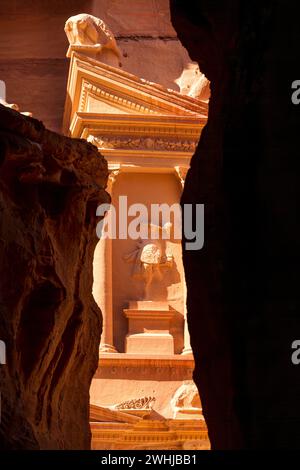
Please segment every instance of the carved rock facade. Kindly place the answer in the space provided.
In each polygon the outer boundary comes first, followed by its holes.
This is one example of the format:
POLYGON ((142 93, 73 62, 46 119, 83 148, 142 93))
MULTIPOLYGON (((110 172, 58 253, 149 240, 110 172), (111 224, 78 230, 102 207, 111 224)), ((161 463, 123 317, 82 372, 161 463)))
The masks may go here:
POLYGON ((185 175, 207 117, 208 101, 181 94, 106 63, 101 56, 92 58, 87 50, 72 48, 63 125, 65 133, 71 136, 84 138, 96 145, 108 161, 110 175, 108 188, 113 204, 102 232, 111 235, 101 237, 95 249, 93 294, 103 314, 103 332, 100 345, 99 365, 91 385, 91 409, 92 449, 182 449, 183 444, 209 448, 205 424, 200 407, 171 404, 173 396, 182 383, 190 379, 190 370, 193 366, 185 315, 185 288, 180 245, 181 230, 178 221, 181 217, 179 202, 185 175), (161 218, 155 216, 153 208, 163 204, 175 211, 161 218), (137 221, 132 219, 132 210, 138 206, 141 212, 138 224, 138 239, 130 230, 137 221), (115 221, 123 217, 127 219, 123 227, 115 221), (158 373, 160 381, 154 380, 158 373), (151 407, 146 403, 151 399, 151 407), (121 227, 124 233, 119 236, 121 227))

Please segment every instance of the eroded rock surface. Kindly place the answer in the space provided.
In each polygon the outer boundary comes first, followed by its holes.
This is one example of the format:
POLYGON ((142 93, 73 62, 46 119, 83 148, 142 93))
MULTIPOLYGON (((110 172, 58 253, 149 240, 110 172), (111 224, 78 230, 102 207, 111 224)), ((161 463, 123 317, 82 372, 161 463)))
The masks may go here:
POLYGON ((6 342, 7 364, 0 366, 1 388, 1 408, 0 447, 8 449, 88 449, 90 444, 89 415, 89 387, 98 362, 98 351, 101 329, 101 313, 92 296, 92 264, 94 248, 96 243, 96 208, 99 203, 110 201, 105 189, 108 172, 106 162, 94 146, 85 141, 64 137, 47 130, 41 122, 0 105, 0 259, 1 271, 0 294, 0 339, 6 342))

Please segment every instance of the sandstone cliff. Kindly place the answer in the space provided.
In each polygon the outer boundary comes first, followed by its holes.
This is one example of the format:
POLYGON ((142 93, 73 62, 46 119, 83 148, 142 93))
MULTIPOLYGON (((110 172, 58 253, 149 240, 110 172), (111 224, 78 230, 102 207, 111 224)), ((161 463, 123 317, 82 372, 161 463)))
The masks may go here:
POLYGON ((96 242, 96 206, 102 202, 108 202, 109 197, 105 190, 108 172, 106 162, 94 146, 85 141, 67 138, 46 130, 43 123, 0 105, 0 260, 1 270, 0 293, 0 339, 6 342, 8 364, 0 366, 1 388, 1 408, 0 447, 8 449, 88 449, 90 441, 89 420, 89 386, 98 362, 98 348, 101 330, 101 314, 92 297, 92 265, 93 253, 96 242))
POLYGON ((199 389, 213 449, 254 448, 299 448, 300 394, 299 368, 291 363, 291 344, 299 335, 299 309, 300 305, 299 274, 300 234, 298 218, 299 210, 299 108, 291 103, 291 82, 299 77, 299 2, 244 1, 238 0, 211 1, 171 0, 172 21, 180 40, 211 82, 211 95, 208 120, 187 176, 182 202, 205 203, 205 246, 200 252, 184 252, 184 260, 188 294, 188 317, 196 366, 194 377, 199 389))

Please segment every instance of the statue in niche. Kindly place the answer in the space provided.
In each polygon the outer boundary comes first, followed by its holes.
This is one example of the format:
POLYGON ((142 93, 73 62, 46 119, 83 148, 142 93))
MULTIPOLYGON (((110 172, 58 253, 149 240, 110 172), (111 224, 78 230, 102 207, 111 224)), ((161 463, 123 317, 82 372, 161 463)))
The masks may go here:
POLYGON ((121 54, 120 50, 117 45, 116 41, 112 32, 102 20, 91 15, 83 13, 69 18, 65 24, 65 31, 70 45, 66 56, 70 58, 72 50, 85 53, 85 54, 98 58, 101 54, 101 61, 109 63, 112 65, 120 66, 121 54), (116 62, 112 60, 112 56, 119 61, 116 62))
POLYGON ((153 285, 153 280, 161 281, 163 277, 163 269, 171 269, 174 262, 173 255, 165 251, 165 240, 158 236, 170 230, 172 224, 168 223, 162 227, 152 224, 146 224, 147 225, 153 238, 144 239, 140 238, 137 242, 137 246, 134 250, 123 257, 124 260, 129 263, 133 263, 132 278, 136 280, 140 280, 144 282, 144 300, 153 300, 153 295, 155 295, 155 288, 153 285))

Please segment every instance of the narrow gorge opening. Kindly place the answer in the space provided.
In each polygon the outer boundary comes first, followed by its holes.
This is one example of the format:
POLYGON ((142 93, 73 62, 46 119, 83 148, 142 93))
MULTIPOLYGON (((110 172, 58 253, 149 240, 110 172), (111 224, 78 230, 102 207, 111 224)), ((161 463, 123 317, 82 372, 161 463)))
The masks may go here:
MULTIPOLYGON (((207 119, 210 89, 208 80, 180 43, 170 22, 168 2, 164 2, 163 14, 166 18, 163 26, 157 16, 161 6, 151 12, 154 30, 147 35, 138 33, 135 37, 111 33, 108 49, 93 52, 91 44, 85 43, 84 33, 77 45, 76 36, 80 29, 102 31, 104 23, 96 17, 86 14, 76 15, 68 19, 65 27, 69 41, 68 55, 71 59, 64 119, 64 130, 74 137, 82 137, 96 146, 107 162, 109 174, 107 190, 112 199, 111 217, 115 216, 108 238, 100 238, 95 251, 93 269, 94 280, 93 295, 104 316, 98 368, 93 379, 90 392, 90 403, 92 442, 92 449, 207 449, 209 444, 200 398, 192 377, 194 365, 186 319, 186 287, 182 261, 181 240, 167 233, 172 231, 170 215, 161 222, 152 218, 151 208, 155 205, 180 208, 180 198, 192 155, 197 147, 200 135, 207 119), (128 233, 133 223, 132 216, 138 204, 140 208, 139 230, 148 227, 160 236, 132 236, 128 233), (162 34, 157 38, 156 28, 162 28, 162 34), (121 218, 124 223, 120 233, 121 218), (162 240, 163 233, 167 235, 166 240, 162 240)), ((153 6, 145 3, 144 7, 151 10, 153 6)), ((98 213, 103 215, 107 208, 98 213)))
MULTIPOLYGON (((5 423, 13 422, 11 436, 6 424, 3 435, 11 446, 15 427, 28 430, 27 444, 20 439, 16 445, 34 448, 87 448, 90 441, 87 425, 90 412, 93 448, 201 449, 210 447, 200 399, 192 377, 194 365, 186 319, 186 287, 182 261, 181 240, 173 235, 178 215, 152 218, 151 206, 178 207, 189 165, 207 120, 209 93, 209 82, 181 44, 171 24, 168 1, 138 1, 138 12, 119 1, 109 4, 104 0, 100 2, 83 2, 88 13, 77 12, 78 2, 52 11, 48 4, 36 4, 33 32, 29 33, 31 11, 19 1, 10 6, 10 13, 5 24, 7 39, 14 43, 13 25, 31 46, 30 52, 17 40, 15 50, 0 65, 8 87, 2 105, 5 152, 1 176, 7 189, 5 208, 11 208, 10 202, 21 208, 17 215, 25 237, 26 250, 21 251, 18 276, 24 290, 9 301, 14 306, 13 329, 20 351, 5 371, 8 375, 3 401, 6 407, 5 423), (125 197, 128 210, 140 203, 148 213, 138 225, 151 227, 155 233, 141 240, 134 236, 127 239, 97 240, 95 226, 101 219, 95 216, 97 205, 109 202, 108 192, 116 208, 125 197), (20 393, 26 397, 14 415, 12 377, 18 377, 20 393), (51 47, 45 48, 43 14, 53 16, 51 47), (100 316, 96 303, 102 308, 104 320, 99 363, 98 358, 100 316), (48 130, 36 117, 55 130, 59 130, 64 101, 63 136, 48 130), (135 20, 142 10, 146 13, 141 24, 135 20), (88 384, 92 381, 90 406, 88 402, 88 384), (18 160, 13 174, 9 165, 18 160), (26 218, 22 219, 22 206, 26 206, 26 218), (44 425, 48 430, 48 436, 40 432, 44 425), (19 106, 9 103, 16 100, 19 106)), ((21 250, 14 243, 13 256, 21 250)), ((17 245, 23 243, 18 232, 17 245)))
POLYGON ((299 106, 291 96, 298 81, 299 2, 225 0, 217 2, 210 0, 83 0, 21 1, 0 2, 1 23, 0 96, 0 214, 1 302, 0 335, 1 357, 1 407, 0 444, 3 449, 89 449, 91 442, 89 418, 95 423, 92 446, 113 445, 111 429, 128 430, 134 447, 201 448, 208 444, 206 427, 199 429, 201 407, 192 380, 192 361, 186 335, 184 299, 187 294, 188 322, 196 367, 193 376, 199 390, 212 449, 299 448, 300 375, 291 358, 291 348, 299 328, 299 231, 298 227, 299 199, 299 106), (166 185, 170 203, 179 200, 182 189, 181 204, 205 204, 205 246, 199 251, 182 250, 187 292, 182 281, 183 268, 179 261, 179 244, 159 247, 153 242, 149 255, 158 254, 159 266, 142 267, 143 281, 130 277, 142 266, 134 264, 138 256, 149 256, 148 248, 131 244, 113 253, 113 246, 97 247, 94 261, 100 276, 95 276, 94 292, 107 303, 103 311, 114 311, 104 325, 103 352, 95 379, 103 380, 104 370, 109 383, 117 384, 115 377, 128 382, 127 396, 122 397, 118 386, 107 391, 106 401, 89 405, 89 388, 99 361, 101 315, 92 295, 94 249, 98 241, 95 230, 97 205, 110 202, 105 187, 107 179, 118 195, 136 195, 130 202, 163 202, 162 191, 166 185), (164 340, 158 345, 163 355, 135 354, 138 349, 160 334, 164 340), (172 419, 163 419, 160 411, 155 412, 158 401, 172 419), (173 386, 166 395, 161 384, 166 377, 173 386), (133 430, 139 429, 145 441, 137 441, 133 430), (95 260, 107 257, 113 262, 101 265, 95 260), (208 79, 212 85, 208 112, 208 79), (108 291, 111 266, 112 298, 108 291), (154 284, 158 285, 159 296, 155 299, 154 284), (140 294, 145 279, 145 300, 140 294), (177 433, 179 422, 186 435, 177 433), (164 441, 172 430, 173 441, 164 441), (109 398, 116 387, 116 401, 109 398), (174 301, 177 289, 182 299, 174 301), (128 280, 131 290, 124 294, 128 280), (144 379, 151 369, 151 380, 144 379))

